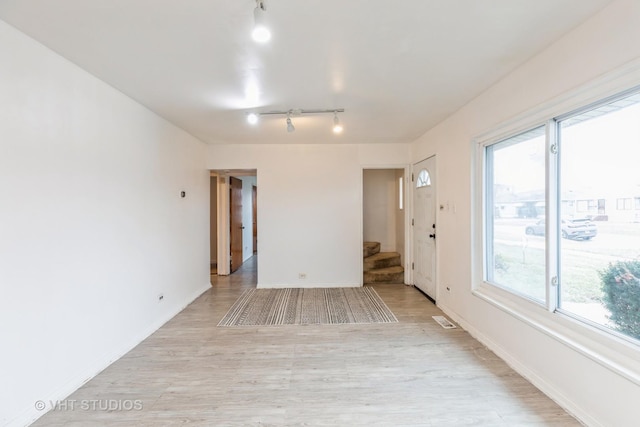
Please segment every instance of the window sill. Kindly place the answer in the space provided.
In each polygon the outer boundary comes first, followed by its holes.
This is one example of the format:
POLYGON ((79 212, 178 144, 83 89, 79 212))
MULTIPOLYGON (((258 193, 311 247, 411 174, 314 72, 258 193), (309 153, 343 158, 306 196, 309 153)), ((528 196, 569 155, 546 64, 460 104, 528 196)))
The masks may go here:
POLYGON ((569 316, 550 312, 540 305, 532 301, 527 300, 495 286, 483 282, 473 291, 474 295, 550 337, 636 384, 640 386, 640 346, 569 316))

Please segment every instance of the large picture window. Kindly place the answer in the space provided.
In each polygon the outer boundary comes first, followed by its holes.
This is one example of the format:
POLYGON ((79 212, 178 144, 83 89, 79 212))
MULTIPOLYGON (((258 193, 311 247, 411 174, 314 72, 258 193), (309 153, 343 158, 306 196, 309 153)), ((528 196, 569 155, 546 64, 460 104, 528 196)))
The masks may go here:
POLYGON ((483 178, 484 281, 544 305, 551 311, 574 318, 634 340, 640 340, 640 212, 634 202, 640 198, 640 91, 636 91, 548 120, 546 125, 485 144, 483 150, 484 167, 483 178))
POLYGON ((561 201, 561 225, 559 287, 558 309, 640 340, 640 223, 633 213, 633 198, 640 196, 640 94, 635 94, 585 110, 557 121, 560 162, 559 175, 561 201), (566 202, 577 199, 602 200, 597 210, 584 215, 569 208, 566 202))

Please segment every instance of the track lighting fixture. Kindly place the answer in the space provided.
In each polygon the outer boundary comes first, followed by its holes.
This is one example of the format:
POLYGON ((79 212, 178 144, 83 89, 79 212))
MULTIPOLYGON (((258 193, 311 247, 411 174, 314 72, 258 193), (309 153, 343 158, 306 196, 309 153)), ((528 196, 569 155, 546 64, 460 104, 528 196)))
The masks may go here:
POLYGON ((343 113, 345 109, 325 110, 315 110, 293 109, 282 111, 272 111, 260 113, 252 112, 247 114, 247 121, 254 126, 258 121, 260 116, 267 115, 286 115, 287 132, 291 133, 295 131, 295 127, 292 121, 292 116, 325 114, 328 113, 334 115, 333 122, 333 132, 337 134, 341 133, 343 131, 343 127, 338 117, 338 113, 343 113))
POLYGON ((337 111, 334 111, 334 118, 333 120, 334 124, 333 128, 333 132, 337 134, 341 133, 343 130, 343 128, 341 124, 337 115, 337 111))
POLYGON ((290 116, 290 112, 287 112, 287 117, 286 121, 287 125, 287 132, 289 132, 290 133, 295 131, 295 128, 291 120, 290 116))
POLYGON ((271 32, 265 23, 265 17, 266 7, 265 0, 256 0, 256 7, 254 10, 254 27, 252 33, 252 37, 256 42, 261 43, 265 43, 270 40, 271 36, 271 32))

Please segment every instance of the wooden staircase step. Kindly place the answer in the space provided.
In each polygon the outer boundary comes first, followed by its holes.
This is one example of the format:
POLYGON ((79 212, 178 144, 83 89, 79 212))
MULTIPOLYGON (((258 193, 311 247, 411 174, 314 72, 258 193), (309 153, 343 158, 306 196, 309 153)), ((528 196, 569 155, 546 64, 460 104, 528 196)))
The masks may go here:
POLYGON ((364 272, 364 284, 384 283, 395 284, 400 284, 404 283, 404 268, 401 266, 394 266, 390 267, 372 270, 364 272))
POLYGON ((380 252, 380 243, 378 242, 364 242, 363 245, 363 257, 365 258, 376 254, 380 252))
POLYGON ((364 271, 370 271, 370 270, 397 266, 401 266, 401 257, 399 253, 395 252, 379 252, 379 253, 372 255, 368 257, 364 258, 364 271))
POLYGON ((401 257, 399 253, 395 252, 380 252, 380 242, 363 242, 363 249, 364 265, 363 280, 364 284, 385 283, 396 284, 400 284, 404 283, 404 269, 401 264, 401 257))

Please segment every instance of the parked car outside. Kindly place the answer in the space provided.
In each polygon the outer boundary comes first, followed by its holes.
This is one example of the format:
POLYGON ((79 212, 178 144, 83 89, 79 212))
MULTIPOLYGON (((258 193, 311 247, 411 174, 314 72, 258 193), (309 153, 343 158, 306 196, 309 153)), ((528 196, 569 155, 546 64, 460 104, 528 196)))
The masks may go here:
POLYGON ((527 235, 531 235, 544 236, 545 234, 545 219, 543 218, 532 224, 527 225, 525 232, 527 235))
MULTIPOLYGON (((561 220, 561 236, 564 238, 578 240, 589 240, 597 235, 597 225, 587 218, 569 218, 561 220)), ((545 219, 541 219, 534 223, 526 226, 525 233, 528 235, 532 235, 545 236, 545 219)))

